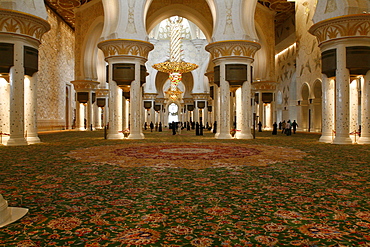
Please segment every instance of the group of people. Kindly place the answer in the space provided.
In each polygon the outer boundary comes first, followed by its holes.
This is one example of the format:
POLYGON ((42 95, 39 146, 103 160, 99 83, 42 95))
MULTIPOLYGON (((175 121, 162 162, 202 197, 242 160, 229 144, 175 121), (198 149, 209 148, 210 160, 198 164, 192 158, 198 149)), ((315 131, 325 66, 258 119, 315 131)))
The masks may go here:
MULTIPOLYGON (((173 135, 180 134, 182 130, 186 129, 187 131, 194 130, 195 130, 196 135, 203 135, 203 129, 211 130, 213 128, 208 123, 207 121, 206 125, 204 125, 200 122, 201 123, 190 121, 186 121, 188 122, 175 122, 169 123, 169 129, 173 131, 172 132, 173 135)), ((161 122, 154 124, 151 121, 149 125, 146 121, 144 124, 144 130, 146 130, 149 128, 152 133, 153 131, 154 130, 160 132, 162 132, 162 124, 161 122)), ((215 122, 214 127, 215 128, 216 128, 216 124, 215 122)))
POLYGON ((289 119, 286 123, 285 120, 282 122, 280 121, 278 125, 276 122, 273 124, 273 128, 272 135, 277 135, 277 129, 281 130, 281 133, 286 135, 289 136, 292 134, 292 130, 293 130, 293 134, 296 134, 296 130, 298 126, 298 125, 295 119, 292 123, 289 119))
POLYGON ((156 130, 154 131, 162 132, 162 124, 161 122, 153 124, 153 122, 150 122, 149 126, 146 121, 144 124, 144 130, 147 130, 148 128, 149 127, 152 133, 154 128, 156 130))

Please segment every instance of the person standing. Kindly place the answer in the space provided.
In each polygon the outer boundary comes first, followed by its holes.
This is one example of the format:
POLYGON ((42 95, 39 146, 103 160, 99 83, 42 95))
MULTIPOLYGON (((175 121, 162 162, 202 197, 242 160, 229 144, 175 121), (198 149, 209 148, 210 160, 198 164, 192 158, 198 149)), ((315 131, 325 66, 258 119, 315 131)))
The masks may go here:
POLYGON ((272 135, 277 135, 277 126, 278 126, 276 122, 274 122, 273 127, 272 135))
POLYGON ((258 132, 262 132, 262 125, 261 121, 259 121, 258 126, 258 132))
POLYGON ((291 124, 293 129, 293 133, 296 134, 296 128, 298 127, 298 123, 297 125, 296 120, 294 120, 292 124, 291 124))
POLYGON ((173 121, 171 125, 172 133, 174 135, 176 135, 176 125, 174 121, 173 121))
POLYGON ((150 127, 151 133, 153 131, 154 127, 154 126, 153 122, 150 122, 150 127))
POLYGON ((280 133, 284 134, 285 133, 286 125, 285 119, 282 123, 282 132, 280 133))
POLYGON ((286 129, 285 131, 287 136, 290 136, 291 134, 291 124, 289 119, 286 124, 285 130, 286 129))

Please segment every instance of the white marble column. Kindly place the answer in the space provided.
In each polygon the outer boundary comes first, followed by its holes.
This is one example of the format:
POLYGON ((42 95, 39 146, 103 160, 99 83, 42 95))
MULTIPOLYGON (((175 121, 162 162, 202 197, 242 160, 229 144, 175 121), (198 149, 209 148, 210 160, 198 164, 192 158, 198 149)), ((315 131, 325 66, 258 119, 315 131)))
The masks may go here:
POLYGON ((235 116, 236 112, 236 103, 235 92, 231 92, 230 95, 230 106, 229 104, 230 110, 229 108, 230 116, 230 129, 233 129, 234 127, 234 123, 236 115, 235 116))
POLYGON ((217 124, 216 125, 216 129, 215 138, 217 139, 220 133, 220 126, 219 128, 220 120, 220 87, 216 86, 215 85, 214 92, 214 111, 215 111, 214 114, 215 117, 214 118, 217 124))
POLYGON ((362 86, 361 105, 361 136, 359 139, 357 143, 360 144, 370 144, 370 70, 369 70, 364 78, 362 86))
POLYGON ((236 134, 236 138, 239 139, 253 139, 253 136, 251 132, 251 115, 252 117, 250 101, 251 103, 251 85, 249 81, 245 81, 240 89, 241 103, 241 111, 239 115, 238 114, 238 118, 240 118, 239 125, 237 125, 239 131, 236 134))
POLYGON ((0 117, 2 120, 0 127, 0 133, 3 133, 7 135, 4 135, 0 136, 0 144, 6 144, 9 138, 8 134, 10 133, 9 124, 9 107, 10 101, 9 99, 10 85, 6 78, 1 78, 0 76, 0 105, 3 107, 0 107, 0 117))
POLYGON ((86 130, 90 131, 94 129, 91 129, 93 124, 93 112, 92 95, 92 91, 89 91, 88 94, 87 110, 86 123, 86 130))
POLYGON ((122 98, 122 126, 122 130, 124 130, 128 128, 128 120, 127 103, 126 99, 123 95, 122 98))
POLYGON ((346 67, 346 47, 343 45, 339 45, 337 48, 337 59, 336 82, 336 102, 335 100, 336 106, 336 135, 333 141, 333 144, 352 144, 352 140, 349 136, 349 87, 350 75, 349 71, 346 67))
POLYGON ((331 143, 333 140, 334 132, 333 134, 334 126, 334 109, 335 103, 334 90, 334 86, 335 82, 333 79, 329 78, 324 74, 322 74, 322 88, 323 92, 322 97, 322 133, 320 139, 319 137, 319 142, 331 143))
POLYGON ((142 108, 141 99, 141 94, 142 92, 140 84, 140 63, 136 61, 135 62, 135 80, 131 83, 130 92, 130 107, 130 134, 127 139, 144 139, 144 135, 142 132, 142 125, 141 116, 142 116, 141 112, 142 108))
POLYGON ((7 143, 8 146, 28 145, 28 144, 24 136, 25 134, 25 122, 24 120, 25 116, 24 112, 25 108, 24 103, 24 83, 23 50, 23 44, 17 41, 14 45, 14 66, 10 70, 10 137, 7 143))
POLYGON ((97 106, 96 104, 94 107, 94 119, 95 125, 97 129, 102 129, 102 122, 101 118, 102 114, 102 108, 97 106))
MULTIPOLYGON (((110 86, 109 109, 109 127, 107 137, 107 139, 123 139, 123 133, 119 132, 120 130, 121 132, 122 122, 122 99, 121 101, 122 95, 122 91, 117 85, 114 81, 110 81, 109 86, 110 86)), ((110 66, 108 67, 112 67, 114 66, 110 66)))
POLYGON ((221 61, 220 66, 220 100, 219 104, 220 116, 220 121, 218 122, 218 126, 219 134, 216 139, 230 139, 232 138, 230 132, 230 88, 229 84, 226 80, 226 76, 225 63, 221 61))
POLYGON ((38 72, 34 73, 33 77, 27 77, 27 80, 29 80, 29 84, 27 90, 25 87, 25 98, 27 94, 29 99, 25 100, 26 104, 26 108, 25 113, 27 117, 26 126, 26 139, 29 145, 30 144, 39 143, 40 141, 37 131, 37 78, 38 72))
POLYGON ((256 123, 257 125, 260 120, 262 124, 263 124, 265 120, 264 117, 264 109, 262 99, 262 92, 259 92, 258 95, 259 99, 258 100, 258 112, 257 117, 258 115, 257 123, 256 123))
POLYGON ((200 117, 201 117, 200 113, 200 109, 198 107, 198 101, 196 101, 198 100, 194 101, 194 108, 193 112, 194 120, 192 121, 197 122, 199 123, 200 121, 200 117))
POLYGON ((78 130, 83 130, 83 125, 82 126, 81 128, 81 124, 83 124, 83 117, 82 119, 81 116, 81 105, 77 99, 76 100, 76 110, 75 129, 78 130))
POLYGON ((351 134, 350 137, 351 138, 353 143, 357 142, 358 138, 359 138, 357 134, 359 126, 358 116, 359 118, 358 110, 359 112, 358 98, 359 94, 358 89, 358 84, 359 82, 357 78, 350 83, 350 94, 349 98, 350 104, 350 125, 349 130, 351 134))
POLYGON ((203 121, 202 121, 204 126, 206 126, 207 121, 209 125, 208 112, 208 102, 209 101, 205 100, 205 106, 203 110, 203 121))

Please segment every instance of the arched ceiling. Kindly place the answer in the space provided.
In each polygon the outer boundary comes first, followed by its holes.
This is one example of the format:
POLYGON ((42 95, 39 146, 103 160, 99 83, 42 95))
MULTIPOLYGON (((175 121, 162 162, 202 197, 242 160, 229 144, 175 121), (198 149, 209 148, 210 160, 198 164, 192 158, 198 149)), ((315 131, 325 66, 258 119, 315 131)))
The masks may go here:
MULTIPOLYGON (((162 20, 171 16, 172 15, 177 15, 182 16, 190 20, 200 27, 207 36, 208 34, 213 27, 213 23, 211 11, 207 3, 207 0, 153 0, 148 10, 147 17, 147 29, 149 31, 162 20), (198 23, 203 19, 205 23, 198 23)), ((70 26, 74 29, 75 22, 74 9, 79 7, 93 0, 44 0, 45 4, 55 12, 70 26)), ((294 2, 289 2, 286 0, 258 0, 259 3, 269 8, 277 13, 275 18, 277 26, 294 13, 294 2)))
POLYGON ((146 21, 147 32, 149 33, 153 28, 163 20, 170 17, 175 15, 183 17, 191 21, 199 27, 203 32, 208 39, 210 39, 212 35, 213 27, 213 20, 211 11, 206 1, 204 0, 165 0, 167 1, 159 0, 153 0, 151 3, 147 12, 146 21))

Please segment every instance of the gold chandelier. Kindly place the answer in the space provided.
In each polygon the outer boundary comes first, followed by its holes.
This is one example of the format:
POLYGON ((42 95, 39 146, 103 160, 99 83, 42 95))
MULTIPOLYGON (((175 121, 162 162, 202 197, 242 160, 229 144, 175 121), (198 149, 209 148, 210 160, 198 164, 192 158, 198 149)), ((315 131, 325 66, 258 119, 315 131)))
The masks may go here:
POLYGON ((183 62, 184 61, 179 62, 171 61, 173 62, 170 61, 166 62, 155 64, 152 67, 157 70, 161 72, 168 73, 168 74, 175 73, 181 73, 181 74, 189 72, 198 68, 198 65, 197 65, 193 63, 183 62))
POLYGON ((182 24, 181 26, 182 18, 180 17, 170 18, 171 35, 170 40, 170 61, 155 64, 151 67, 161 72, 168 73, 171 84, 169 90, 165 92, 169 97, 174 102, 182 93, 177 86, 182 79, 182 74, 189 72, 198 68, 197 64, 181 61, 181 34, 182 24))

